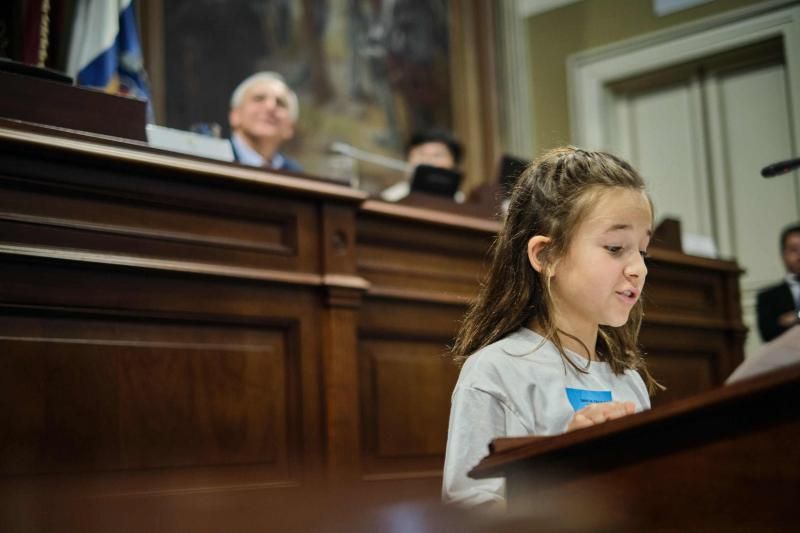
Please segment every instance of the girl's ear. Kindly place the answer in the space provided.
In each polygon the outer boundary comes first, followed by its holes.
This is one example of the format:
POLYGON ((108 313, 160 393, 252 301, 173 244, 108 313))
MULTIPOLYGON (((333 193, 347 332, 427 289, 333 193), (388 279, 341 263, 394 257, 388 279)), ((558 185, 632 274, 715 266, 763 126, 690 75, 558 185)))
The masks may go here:
POLYGON ((539 258, 539 254, 550 244, 551 240, 548 236, 536 235, 528 240, 527 250, 528 258, 531 265, 538 273, 542 273, 544 268, 542 263, 539 258))

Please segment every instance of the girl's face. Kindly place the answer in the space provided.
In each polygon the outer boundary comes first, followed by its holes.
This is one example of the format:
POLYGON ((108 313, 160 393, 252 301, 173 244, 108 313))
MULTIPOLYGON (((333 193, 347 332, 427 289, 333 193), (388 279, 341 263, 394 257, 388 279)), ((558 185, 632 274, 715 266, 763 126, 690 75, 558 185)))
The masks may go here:
POLYGON ((650 239, 652 215, 649 201, 643 192, 622 188, 613 188, 600 194, 598 200, 578 227, 565 256, 555 264, 551 281, 555 323, 562 330, 582 338, 593 338, 599 325, 618 327, 625 324, 634 305, 640 297, 647 273, 644 257, 650 239))

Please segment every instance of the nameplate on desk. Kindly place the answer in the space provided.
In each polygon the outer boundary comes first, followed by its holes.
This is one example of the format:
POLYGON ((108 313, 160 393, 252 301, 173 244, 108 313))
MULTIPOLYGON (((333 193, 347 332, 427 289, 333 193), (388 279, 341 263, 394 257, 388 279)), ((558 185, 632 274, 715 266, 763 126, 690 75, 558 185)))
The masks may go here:
POLYGON ((234 154, 229 140, 212 137, 196 133, 149 124, 146 128, 148 143, 156 148, 225 161, 234 161, 234 154))

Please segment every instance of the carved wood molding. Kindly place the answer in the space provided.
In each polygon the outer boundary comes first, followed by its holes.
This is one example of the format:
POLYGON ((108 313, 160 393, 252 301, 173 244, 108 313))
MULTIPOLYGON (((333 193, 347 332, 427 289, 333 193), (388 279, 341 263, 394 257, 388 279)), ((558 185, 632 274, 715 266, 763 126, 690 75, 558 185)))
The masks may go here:
POLYGON ((473 216, 461 215, 402 205, 392 204, 385 202, 373 200, 366 200, 359 210, 368 214, 377 214, 394 218, 425 222, 437 225, 495 233, 502 227, 499 222, 493 220, 477 218, 473 216))
POLYGON ((176 172, 179 176, 190 172, 196 177, 202 176, 224 179, 269 187, 277 192, 293 193, 314 196, 322 196, 355 203, 359 203, 367 198, 367 194, 345 186, 319 181, 307 180, 259 169, 201 159, 194 159, 153 149, 143 143, 116 143, 112 145, 71 138, 61 137, 16 129, 0 127, 0 141, 26 145, 39 151, 43 149, 86 156, 90 156, 92 160, 110 160, 121 163, 138 165, 148 167, 157 167, 162 171, 176 172))
POLYGON ((353 275, 324 275, 309 273, 228 266, 193 262, 140 257, 127 255, 55 248, 0 244, 0 257, 7 255, 23 257, 44 261, 58 261, 96 264, 106 266, 133 267, 143 269, 147 269, 256 280, 294 285, 323 286, 329 289, 356 290, 362 292, 369 288, 369 283, 363 278, 353 275))

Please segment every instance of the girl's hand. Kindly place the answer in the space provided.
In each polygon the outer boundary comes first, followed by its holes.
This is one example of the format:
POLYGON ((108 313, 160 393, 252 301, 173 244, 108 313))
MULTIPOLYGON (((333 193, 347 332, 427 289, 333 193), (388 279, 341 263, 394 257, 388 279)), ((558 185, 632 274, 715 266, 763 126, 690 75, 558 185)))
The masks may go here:
POLYGON ((574 430, 591 426, 632 414, 635 412, 635 404, 629 401, 623 402, 618 402, 614 401, 594 404, 585 407, 576 412, 567 429, 568 432, 574 430))

